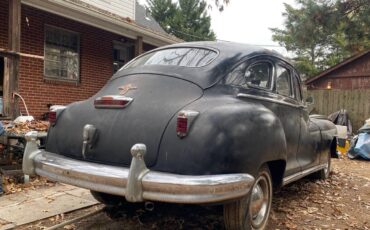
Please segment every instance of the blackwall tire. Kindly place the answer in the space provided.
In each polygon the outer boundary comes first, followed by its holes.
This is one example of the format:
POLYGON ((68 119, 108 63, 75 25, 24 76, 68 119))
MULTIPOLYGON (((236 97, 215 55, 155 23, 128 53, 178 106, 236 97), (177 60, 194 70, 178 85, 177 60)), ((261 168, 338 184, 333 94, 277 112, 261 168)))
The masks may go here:
POLYGON ((236 201, 224 205, 224 216, 225 228, 229 230, 247 230, 251 229, 256 230, 260 230, 265 229, 266 225, 267 225, 271 207, 272 195, 272 181, 270 172, 268 166, 262 166, 259 171, 254 184, 249 194, 246 196, 236 201))

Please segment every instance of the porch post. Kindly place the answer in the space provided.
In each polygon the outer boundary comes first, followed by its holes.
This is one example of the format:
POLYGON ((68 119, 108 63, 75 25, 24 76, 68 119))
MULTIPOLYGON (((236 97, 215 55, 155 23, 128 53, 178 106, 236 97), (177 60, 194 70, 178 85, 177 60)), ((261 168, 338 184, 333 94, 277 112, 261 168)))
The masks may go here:
POLYGON ((9 9, 8 42, 8 47, 9 51, 17 53, 16 55, 12 55, 8 57, 5 64, 5 68, 7 72, 7 76, 5 76, 4 81, 4 114, 14 119, 15 117, 19 115, 19 111, 18 98, 13 99, 13 92, 18 92, 19 65, 20 59, 19 55, 20 49, 21 25, 21 0, 9 0, 9 9))
POLYGON ((135 57, 143 53, 143 38, 140 36, 138 36, 135 42, 135 57))

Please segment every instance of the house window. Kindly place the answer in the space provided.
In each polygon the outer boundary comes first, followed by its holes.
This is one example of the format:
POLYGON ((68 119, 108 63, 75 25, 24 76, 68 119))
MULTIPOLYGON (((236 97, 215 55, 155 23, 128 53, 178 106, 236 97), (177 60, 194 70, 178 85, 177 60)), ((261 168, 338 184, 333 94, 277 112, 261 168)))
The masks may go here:
POLYGON ((79 56, 80 56, 79 51, 80 38, 78 33, 70 31, 56 27, 50 26, 45 26, 45 37, 44 50, 45 54, 44 63, 44 73, 45 77, 50 78, 54 78, 60 80, 79 81, 79 67, 80 63, 79 56))
POLYGON ((114 73, 118 71, 121 67, 129 61, 133 59, 135 55, 135 48, 133 43, 128 43, 130 42, 124 43, 114 41, 113 44, 113 71, 114 73))

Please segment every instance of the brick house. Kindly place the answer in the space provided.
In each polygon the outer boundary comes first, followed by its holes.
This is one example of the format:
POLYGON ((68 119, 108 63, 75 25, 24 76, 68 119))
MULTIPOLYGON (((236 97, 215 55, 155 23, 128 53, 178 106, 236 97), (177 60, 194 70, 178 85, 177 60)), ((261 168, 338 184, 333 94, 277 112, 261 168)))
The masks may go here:
POLYGON ((85 99, 96 93, 106 82, 118 68, 137 55, 156 47, 179 42, 180 40, 164 32, 151 16, 146 14, 146 10, 134 0, 114 0, 108 1, 98 0, 0 0, 0 95, 2 99, 2 118, 13 118, 21 113, 25 115, 25 109, 16 93, 22 96, 28 108, 30 115, 37 117, 48 111, 47 104, 68 104, 72 102, 85 99))

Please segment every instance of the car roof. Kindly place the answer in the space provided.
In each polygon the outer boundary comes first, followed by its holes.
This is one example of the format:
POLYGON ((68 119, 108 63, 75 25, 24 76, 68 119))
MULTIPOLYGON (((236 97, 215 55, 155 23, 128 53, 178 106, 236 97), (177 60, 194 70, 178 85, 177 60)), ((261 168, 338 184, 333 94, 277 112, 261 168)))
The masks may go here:
POLYGON ((160 47, 155 50, 158 50, 171 48, 190 47, 206 48, 210 49, 217 50, 222 54, 224 54, 225 57, 227 54, 231 54, 240 53, 242 57, 243 56, 247 56, 251 54, 252 53, 259 53, 278 57, 288 62, 290 61, 276 51, 267 49, 262 46, 258 45, 252 45, 241 43, 225 41, 199 41, 197 42, 189 42, 179 43, 171 45, 160 47))
POLYGON ((277 52, 266 49, 260 46, 249 45, 240 43, 220 41, 201 41, 199 42, 187 42, 170 45, 157 48, 149 52, 154 52, 165 49, 174 48, 204 48, 216 51, 218 55, 212 62, 202 67, 165 66, 162 65, 142 66, 134 68, 123 69, 115 74, 117 75, 112 77, 114 78, 126 75, 147 73, 168 75, 190 81, 197 84, 202 88, 207 88, 213 85, 224 76, 231 71, 232 68, 238 63, 251 57, 263 55, 272 56, 279 58, 289 63, 290 62, 277 52))

